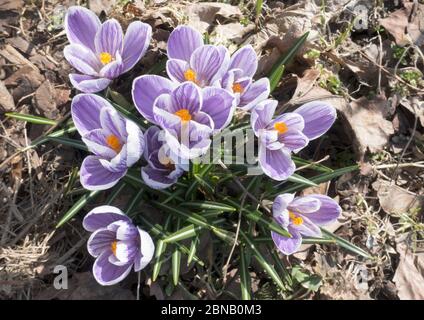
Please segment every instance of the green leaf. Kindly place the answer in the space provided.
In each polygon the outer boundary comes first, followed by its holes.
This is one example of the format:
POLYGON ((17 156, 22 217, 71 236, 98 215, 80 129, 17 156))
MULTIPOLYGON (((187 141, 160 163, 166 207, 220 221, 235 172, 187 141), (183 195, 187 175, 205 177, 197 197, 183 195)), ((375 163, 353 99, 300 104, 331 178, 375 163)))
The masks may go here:
POLYGON ((308 186, 317 186, 317 184, 312 181, 297 174, 294 174, 287 179, 287 180, 294 183, 299 183, 308 186))
POLYGON ((353 253, 361 256, 367 259, 372 259, 372 256, 362 249, 358 247, 346 240, 334 234, 323 228, 321 228, 321 230, 323 234, 331 239, 335 240, 336 244, 345 249, 353 253))
MULTIPOLYGON (((162 264, 164 260, 164 254, 166 250, 167 244, 161 239, 159 239, 156 244, 155 258, 155 262, 153 268, 152 277, 152 281, 156 281, 157 278, 160 272, 162 264)), ((171 219, 171 218, 170 214, 165 221, 164 230, 166 231, 168 230, 171 219)))
POLYGON ((289 232, 283 228, 273 220, 269 220, 262 217, 262 213, 256 210, 255 211, 251 211, 246 208, 241 208, 236 202, 232 200, 228 197, 224 197, 224 201, 228 202, 235 207, 240 210, 242 210, 242 213, 250 220, 259 223, 270 231, 273 231, 285 237, 287 237, 291 238, 291 236, 289 232))
POLYGON ((271 92, 272 93, 279 83, 284 72, 286 65, 290 63, 309 36, 309 32, 307 32, 295 42, 293 46, 278 60, 271 71, 269 76, 271 92))
POLYGON ((244 232, 240 230, 240 234, 244 242, 248 248, 252 251, 253 255, 258 262, 266 272, 274 281, 284 292, 286 289, 281 279, 275 270, 274 267, 267 262, 256 247, 254 243, 244 232))
POLYGON ((86 145, 82 142, 78 140, 68 138, 60 137, 48 137, 48 140, 61 144, 65 145, 78 149, 85 151, 88 151, 88 149, 86 145))
POLYGON ((127 207, 125 210, 125 213, 126 211, 127 215, 130 215, 134 209, 134 208, 138 208, 136 207, 140 202, 140 200, 144 192, 144 189, 141 188, 132 198, 127 207))
MULTIPOLYGON (((164 231, 161 225, 155 224, 156 225, 153 224, 144 217, 140 215, 136 217, 142 221, 142 222, 148 229, 147 231, 155 236, 157 236, 163 238, 167 237, 169 235, 168 232, 164 231)), ((190 251, 187 247, 176 242, 174 245, 178 246, 178 247, 183 253, 189 255, 190 251)), ((193 259, 193 260, 201 266, 205 266, 205 264, 200 258, 195 255, 194 254, 193 259)))
POLYGON ((108 87, 107 92, 108 96, 113 100, 113 102, 120 106, 121 106, 127 110, 131 110, 135 108, 134 107, 123 95, 116 91, 112 90, 109 88, 108 87))
POLYGON ((45 136, 42 136, 32 141, 31 145, 23 149, 23 151, 25 151, 38 146, 43 143, 47 142, 50 138, 55 138, 60 137, 68 133, 73 133, 78 130, 74 127, 76 126, 72 125, 53 132, 45 136))
POLYGON ((171 207, 162 203, 156 201, 152 201, 152 203, 161 209, 177 216, 183 219, 187 222, 191 223, 200 227, 205 228, 213 232, 213 233, 224 241, 229 242, 234 241, 234 233, 219 228, 211 224, 203 217, 193 212, 186 212, 178 208, 171 207))
MULTIPOLYGON (((331 180, 342 175, 359 169, 359 165, 355 165, 351 166, 335 170, 334 171, 330 173, 326 173, 310 178, 311 181, 317 184, 323 183, 331 180)), ((295 185, 279 190, 269 195, 270 197, 274 197, 279 194, 286 193, 294 193, 298 191, 303 190, 306 186, 302 184, 295 184, 295 185)))
POLYGON ((56 229, 60 227, 68 221, 74 216, 86 205, 97 197, 100 192, 99 190, 95 190, 88 193, 84 195, 68 210, 60 220, 56 226, 56 229))
POLYGON ((256 17, 259 17, 261 15, 263 4, 263 0, 256 0, 255 10, 256 14, 256 17))
MULTIPOLYGON (((180 270, 181 262, 181 253, 178 247, 176 246, 175 245, 172 255, 172 273, 173 283, 176 287, 178 285, 179 281, 180 270)), ((177 219, 177 222, 176 229, 179 229, 180 227, 181 222, 180 219, 177 219)))
POLYGON ((224 212, 232 212, 237 211, 237 209, 231 206, 217 202, 209 201, 193 201, 191 202, 185 202, 181 204, 182 206, 187 207, 198 209, 203 209, 218 210, 224 212))
POLYGON ((203 227, 195 226, 192 224, 190 225, 185 227, 181 229, 174 232, 162 240, 166 243, 170 243, 180 241, 186 239, 191 238, 197 235, 202 228, 203 227))
POLYGON ((65 197, 67 196, 74 186, 79 173, 79 168, 77 167, 73 167, 68 181, 64 190, 63 195, 65 197))
POLYGON ((13 118, 18 120, 25 121, 31 123, 45 125, 49 125, 53 126, 58 124, 57 121, 49 119, 44 117, 36 116, 14 112, 9 112, 4 114, 6 117, 13 118))
POLYGON ((310 275, 302 271, 300 267, 298 266, 292 268, 292 277, 295 279, 297 283, 301 284, 304 288, 308 289, 314 292, 318 291, 322 283, 322 278, 319 276, 314 274, 310 275))
POLYGON ((199 235, 196 235, 194 239, 192 239, 190 247, 190 250, 187 261, 187 266, 189 266, 192 261, 195 254, 197 250, 197 246, 199 245, 200 240, 199 235))
POLYGON ((251 278, 248 269, 248 265, 245 253, 244 245, 240 245, 240 266, 239 264, 240 271, 240 280, 241 292, 242 300, 251 300, 251 278))

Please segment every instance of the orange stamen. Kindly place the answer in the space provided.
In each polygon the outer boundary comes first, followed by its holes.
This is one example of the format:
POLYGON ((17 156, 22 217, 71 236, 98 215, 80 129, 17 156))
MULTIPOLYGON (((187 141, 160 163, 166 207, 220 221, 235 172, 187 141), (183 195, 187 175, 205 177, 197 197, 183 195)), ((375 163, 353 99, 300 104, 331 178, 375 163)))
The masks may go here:
POLYGON ((289 211, 289 216, 294 225, 302 225, 303 223, 303 218, 294 214, 293 212, 289 211))
POLYGON ((244 89, 244 87, 239 83, 235 83, 232 85, 232 89, 234 93, 241 93, 239 94, 243 93, 244 89))
POLYGON ((196 74, 194 70, 190 69, 188 69, 188 70, 184 72, 184 76, 187 81, 196 82, 196 74))
POLYGON ((274 124, 274 129, 277 130, 279 134, 283 134, 288 131, 288 126, 283 122, 278 122, 274 124))
POLYGON ((186 122, 191 120, 192 118, 189 112, 189 110, 185 109, 181 109, 177 111, 174 114, 180 117, 182 122, 186 122))
POLYGON ((114 255, 116 256, 117 245, 117 241, 113 241, 111 245, 111 249, 114 255))
POLYGON ((106 137, 106 142, 110 148, 114 150, 117 154, 118 153, 121 151, 122 147, 122 145, 119 139, 119 138, 112 134, 106 137))

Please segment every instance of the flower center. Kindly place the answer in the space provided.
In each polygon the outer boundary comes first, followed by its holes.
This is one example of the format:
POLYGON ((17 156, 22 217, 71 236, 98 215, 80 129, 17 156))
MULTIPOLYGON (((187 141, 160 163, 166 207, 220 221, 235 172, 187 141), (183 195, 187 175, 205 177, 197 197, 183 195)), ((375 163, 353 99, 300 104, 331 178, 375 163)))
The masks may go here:
POLYGON ((235 83, 232 85, 232 89, 234 93, 241 93, 239 94, 243 93, 244 89, 244 87, 239 83, 235 83))
POLYGON ((118 153, 121 151, 122 147, 121 143, 118 137, 112 134, 106 137, 106 141, 107 145, 117 153, 118 153))
POLYGON ((188 109, 181 109, 177 111, 174 114, 180 117, 182 122, 186 122, 191 120, 192 116, 190 114, 188 109))
POLYGON ((294 225, 299 226, 297 225, 302 225, 303 223, 303 218, 294 214, 293 212, 289 211, 289 215, 290 219, 293 223, 294 225))
POLYGON ((114 255, 116 256, 117 245, 117 241, 113 241, 111 245, 111 249, 114 255))
POLYGON ((196 82, 196 74, 194 70, 190 69, 188 69, 188 70, 184 72, 184 77, 187 81, 196 82))
POLYGON ((106 52, 102 52, 101 54, 100 52, 99 58, 102 64, 105 65, 109 63, 113 60, 114 60, 111 54, 110 54, 106 52))
POLYGON ((283 122, 276 122, 274 125, 274 129, 278 131, 279 134, 283 134, 288 131, 288 126, 283 122))

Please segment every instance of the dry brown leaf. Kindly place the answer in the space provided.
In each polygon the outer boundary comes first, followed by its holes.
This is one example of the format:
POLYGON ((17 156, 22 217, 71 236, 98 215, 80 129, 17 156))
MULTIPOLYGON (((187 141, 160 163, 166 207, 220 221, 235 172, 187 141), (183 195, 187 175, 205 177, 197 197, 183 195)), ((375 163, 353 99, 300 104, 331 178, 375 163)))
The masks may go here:
POLYGON ((377 191, 377 195, 379 199, 380 204, 384 211, 388 213, 401 214, 408 212, 412 209, 423 208, 424 206, 424 196, 415 194, 395 185, 391 185, 387 182, 382 180, 378 180, 372 184, 373 189, 377 191))
POLYGON ((400 260, 393 279, 398 290, 398 295, 401 300, 424 300, 424 253, 413 254, 404 242, 397 245, 397 250, 400 254, 400 260))
POLYGON ((0 112, 4 112, 13 111, 15 108, 15 106, 13 98, 4 84, 3 81, 0 80, 0 112))
POLYGON ((419 46, 424 45, 424 4, 408 2, 404 4, 404 8, 394 11, 386 18, 379 20, 380 24, 393 36, 398 45, 403 46, 411 43, 411 42, 419 46))
POLYGON ((217 18, 230 19, 239 20, 242 15, 241 11, 238 7, 223 3, 207 2, 202 3, 196 3, 189 6, 185 10, 188 17, 188 24, 196 29, 202 33, 206 32, 211 25, 215 23, 217 18))
POLYGON ((83 273, 75 273, 68 283, 68 289, 64 290, 58 290, 52 287, 42 292, 37 297, 36 295, 35 300, 48 300, 52 299, 65 300, 134 300, 135 298, 131 291, 123 288, 119 285, 111 286, 102 286, 96 282, 91 272, 85 272, 83 273))
POLYGON ((390 135, 394 134, 394 131, 392 123, 384 118, 387 108, 387 98, 379 96, 369 101, 365 96, 351 103, 349 108, 343 111, 342 111, 352 131, 355 144, 354 143, 355 148, 360 156, 363 156, 368 149, 372 152, 376 152, 381 151, 388 142, 390 135))
POLYGON ((53 119, 57 118, 58 112, 56 102, 56 92, 54 86, 47 79, 36 91, 34 97, 34 103, 38 110, 37 111, 42 115, 48 118, 53 119))

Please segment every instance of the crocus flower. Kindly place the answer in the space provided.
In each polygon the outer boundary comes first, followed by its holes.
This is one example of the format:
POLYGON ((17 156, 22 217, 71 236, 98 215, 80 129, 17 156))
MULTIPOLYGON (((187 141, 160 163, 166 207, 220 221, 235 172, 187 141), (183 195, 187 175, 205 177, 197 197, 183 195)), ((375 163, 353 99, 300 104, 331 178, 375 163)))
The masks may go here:
POLYGON ((149 165, 143 167, 141 171, 144 182, 153 189, 164 189, 176 183, 179 177, 183 175, 184 171, 188 171, 188 163, 185 163, 172 154, 171 151, 161 136, 162 131, 157 126, 151 126, 145 133, 146 146, 144 156, 148 164, 149 165))
POLYGON ((144 139, 143 134, 139 127, 133 122, 121 116, 112 106, 109 102, 95 94, 80 94, 74 97, 71 106, 71 112, 74 123, 84 142, 88 148, 94 155, 87 156, 83 161, 80 172, 80 178, 82 186, 89 190, 104 190, 113 187, 126 173, 128 168, 138 161, 143 153, 144 147, 144 139))
POLYGON ((221 78, 227 69, 230 58, 227 49, 223 46, 204 45, 202 35, 196 30, 188 26, 179 26, 173 30, 168 40, 167 49, 167 54, 169 59, 167 62, 166 68, 168 75, 173 81, 180 82, 190 81, 195 83, 201 87, 212 85, 215 81, 221 78))
POLYGON ((282 114, 273 119, 278 102, 274 100, 265 100, 257 105, 253 110, 251 116, 251 124, 254 131, 259 140, 259 163, 265 174, 276 180, 280 181, 285 180, 295 172, 295 165, 291 158, 291 152, 298 152, 308 144, 310 140, 318 138, 326 132, 334 122, 336 118, 336 110, 331 106, 325 103, 319 102, 312 102, 304 105, 292 112, 282 114))
POLYGON ((191 82, 185 82, 181 84, 177 84, 163 77, 152 75, 145 75, 134 79, 132 92, 134 104, 140 113, 149 121, 161 127, 164 131, 164 139, 172 152, 182 159, 193 159, 206 153, 211 142, 211 135, 227 126, 231 120, 235 107, 235 97, 224 89, 212 87, 201 88, 191 82))
POLYGON ((302 237, 321 237, 321 231, 319 227, 335 222, 341 213, 341 208, 334 200, 327 196, 317 194, 300 197, 295 198, 294 194, 281 194, 275 199, 272 210, 274 219, 291 234, 291 238, 282 236, 274 232, 271 232, 272 238, 279 251, 286 255, 294 253, 298 250, 302 242, 302 237))
POLYGON ((133 266, 135 272, 142 270, 152 259, 154 252, 154 244, 149 234, 133 224, 130 218, 125 215, 122 211, 115 207, 105 205, 94 208, 86 215, 83 221, 83 227, 88 231, 92 233, 87 243, 88 252, 96 259, 93 268, 93 274, 98 283, 102 285, 113 285, 123 280, 129 273, 133 266))
POLYGON ((258 61, 257 56, 252 46, 248 45, 239 49, 232 55, 227 73, 216 83, 220 86, 235 94, 237 101, 237 106, 244 110, 249 110, 269 96, 270 92, 270 84, 268 78, 262 78, 257 81, 253 81, 253 77, 256 72, 258 65, 258 61))
POLYGON ((72 85, 79 90, 88 93, 98 92, 106 88, 112 80, 131 69, 140 59, 144 54, 148 47, 151 37, 152 31, 150 25, 137 21, 133 22, 129 25, 125 37, 119 23, 114 19, 109 19, 102 24, 97 16, 91 11, 83 7, 77 6, 73 6, 68 9, 64 23, 66 32, 70 45, 66 46, 64 50, 64 55, 67 60, 81 74, 69 74, 72 85))

